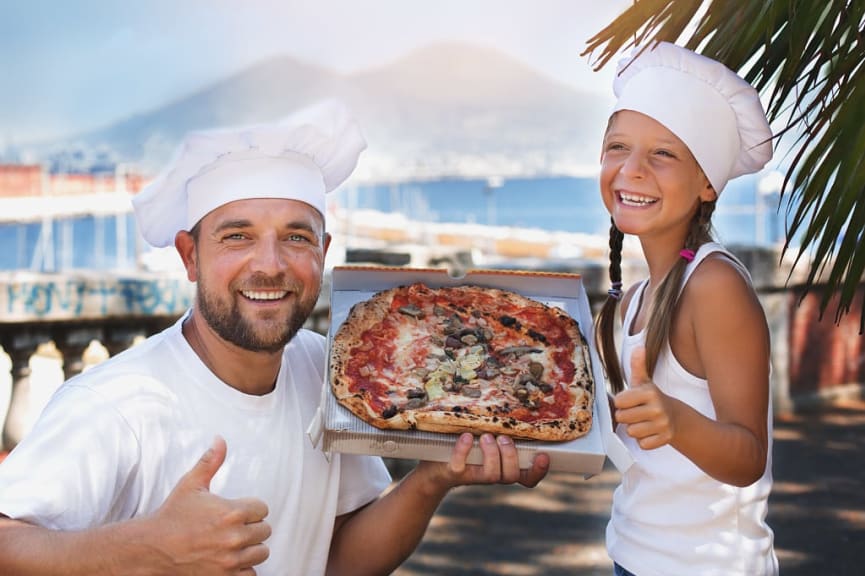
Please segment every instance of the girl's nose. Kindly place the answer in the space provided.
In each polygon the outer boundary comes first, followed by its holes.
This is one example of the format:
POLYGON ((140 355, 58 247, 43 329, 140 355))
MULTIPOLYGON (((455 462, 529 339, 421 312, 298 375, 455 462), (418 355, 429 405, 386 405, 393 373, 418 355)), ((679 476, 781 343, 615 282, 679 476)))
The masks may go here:
POLYGON ((632 151, 624 160, 620 170, 624 175, 632 177, 639 177, 643 175, 645 166, 644 163, 644 155, 636 151, 632 151))

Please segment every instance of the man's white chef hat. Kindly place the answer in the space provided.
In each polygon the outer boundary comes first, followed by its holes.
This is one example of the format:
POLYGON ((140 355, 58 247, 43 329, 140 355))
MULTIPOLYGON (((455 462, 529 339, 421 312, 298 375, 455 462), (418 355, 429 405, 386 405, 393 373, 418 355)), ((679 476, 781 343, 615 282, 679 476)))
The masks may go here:
POLYGON ((325 195, 336 188, 350 176, 366 143, 356 122, 345 106, 335 100, 327 100, 300 110, 276 124, 251 126, 192 133, 185 138, 170 165, 132 200, 139 229, 146 240, 157 248, 172 245, 179 230, 189 230, 206 214, 220 206, 236 200, 255 198, 281 198, 304 201, 325 215, 325 195))
POLYGON ((619 62, 613 85, 614 94, 618 99, 612 111, 632 110, 646 115, 661 123, 687 145, 718 195, 731 178, 759 171, 772 157, 771 130, 757 92, 750 84, 721 63, 671 43, 661 42, 653 46, 636 47, 630 55, 619 62))

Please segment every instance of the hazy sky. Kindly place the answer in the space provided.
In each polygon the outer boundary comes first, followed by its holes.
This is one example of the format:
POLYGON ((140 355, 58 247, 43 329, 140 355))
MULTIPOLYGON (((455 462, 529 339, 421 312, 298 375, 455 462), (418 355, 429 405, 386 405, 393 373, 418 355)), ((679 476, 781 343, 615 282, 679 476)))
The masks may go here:
POLYGON ((450 41, 469 42, 494 47, 567 84, 590 90, 608 91, 613 68, 610 64, 600 72, 593 72, 588 58, 580 56, 586 41, 632 2, 628 0, 72 0, 0 0, 0 145, 61 136, 109 124, 135 113, 148 111, 270 56, 288 55, 344 73, 383 65, 423 45, 450 41))

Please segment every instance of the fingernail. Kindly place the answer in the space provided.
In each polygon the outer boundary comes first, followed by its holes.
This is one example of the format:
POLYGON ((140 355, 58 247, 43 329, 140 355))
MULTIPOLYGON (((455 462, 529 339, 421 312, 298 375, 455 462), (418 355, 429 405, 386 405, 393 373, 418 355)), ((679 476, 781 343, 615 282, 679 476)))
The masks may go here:
POLYGON ((484 434, 482 437, 482 441, 487 444, 493 444, 495 441, 494 437, 490 434, 484 434))
POLYGON ((461 434, 458 440, 461 444, 467 445, 473 443, 473 436, 469 433, 465 433, 461 434))
POLYGON ((500 435, 497 439, 499 444, 503 446, 506 446, 512 444, 512 441, 510 437, 504 435, 500 435))

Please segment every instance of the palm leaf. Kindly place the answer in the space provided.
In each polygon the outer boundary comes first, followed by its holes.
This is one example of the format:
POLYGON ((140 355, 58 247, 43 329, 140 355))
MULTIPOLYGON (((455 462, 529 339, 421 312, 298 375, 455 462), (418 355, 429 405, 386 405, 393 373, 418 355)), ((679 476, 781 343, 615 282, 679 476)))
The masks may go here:
MULTIPOLYGON (((865 58, 865 3, 860 0, 751 0, 736 2, 725 0, 638 0, 599 33, 588 39, 583 54, 593 56, 595 69, 603 67, 616 55, 632 47, 656 40, 673 41, 720 61, 738 72, 768 98, 767 113, 774 126, 781 124, 775 139, 788 145, 789 151, 782 160, 786 166, 779 207, 786 202, 788 224, 783 252, 790 250, 799 242, 795 264, 807 259, 808 273, 804 293, 822 286, 821 316, 837 294, 836 323, 849 311, 865 272, 865 250, 857 250, 865 236, 865 58)), ((865 310, 863 306, 860 331, 865 331, 865 310)))

